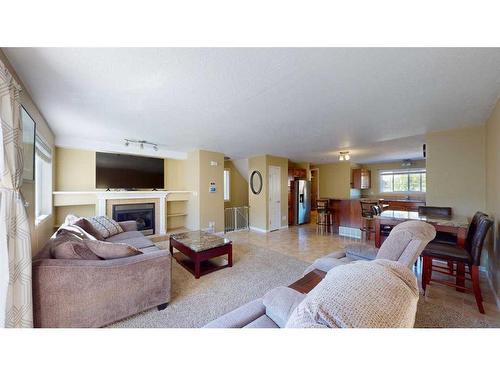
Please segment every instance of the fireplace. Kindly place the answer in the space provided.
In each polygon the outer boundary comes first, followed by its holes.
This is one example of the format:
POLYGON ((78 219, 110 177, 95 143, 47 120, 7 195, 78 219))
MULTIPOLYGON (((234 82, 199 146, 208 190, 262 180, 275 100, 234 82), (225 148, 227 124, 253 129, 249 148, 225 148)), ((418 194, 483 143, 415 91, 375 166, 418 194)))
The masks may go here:
POLYGON ((138 231, 141 231, 145 235, 151 235, 155 233, 155 203, 139 203, 135 204, 115 204, 112 208, 112 218, 118 222, 123 221, 133 220, 137 222, 138 231))

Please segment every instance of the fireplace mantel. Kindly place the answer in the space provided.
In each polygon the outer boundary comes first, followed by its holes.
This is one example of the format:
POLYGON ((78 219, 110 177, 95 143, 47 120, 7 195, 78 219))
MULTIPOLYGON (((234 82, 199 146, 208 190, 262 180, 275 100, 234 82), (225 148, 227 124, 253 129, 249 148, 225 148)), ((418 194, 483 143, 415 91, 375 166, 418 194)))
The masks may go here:
POLYGON ((100 216, 106 216, 106 202, 109 200, 144 199, 159 199, 159 234, 166 234, 166 229, 167 225, 166 220, 167 216, 166 207, 166 200, 187 200, 194 193, 191 191, 170 191, 166 190, 150 191, 99 191, 57 191, 53 193, 55 198, 69 196, 93 197, 96 204, 96 214, 100 216))

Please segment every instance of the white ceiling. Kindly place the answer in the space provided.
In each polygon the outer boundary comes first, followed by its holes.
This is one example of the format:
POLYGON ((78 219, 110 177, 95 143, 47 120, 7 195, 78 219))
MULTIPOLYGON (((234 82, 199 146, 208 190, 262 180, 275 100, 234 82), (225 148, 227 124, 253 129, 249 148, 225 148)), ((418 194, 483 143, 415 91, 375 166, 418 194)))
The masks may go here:
POLYGON ((444 48, 403 49, 399 48, 305 48, 274 48, 240 49, 197 48, 193 49, 159 48, 148 49, 132 48, 113 49, 57 48, 3 48, 5 53, 25 84, 56 135, 56 143, 60 145, 104 145, 108 148, 121 144, 123 138, 143 139, 162 144, 161 152, 176 151, 179 158, 187 151, 198 148, 222 152, 235 159, 266 153, 290 158, 295 161, 327 162, 337 160, 339 149, 351 150, 356 163, 420 157, 424 134, 430 131, 482 124, 487 120, 500 92, 500 49, 444 48))

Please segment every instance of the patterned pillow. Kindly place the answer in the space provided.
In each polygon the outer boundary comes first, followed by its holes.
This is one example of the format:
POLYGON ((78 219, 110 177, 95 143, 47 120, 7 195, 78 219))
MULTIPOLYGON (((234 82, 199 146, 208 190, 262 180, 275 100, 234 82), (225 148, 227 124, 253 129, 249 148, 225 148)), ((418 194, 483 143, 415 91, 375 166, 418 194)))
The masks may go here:
POLYGON ((95 230, 99 232, 103 239, 108 238, 112 236, 123 232, 123 230, 119 224, 115 221, 105 216, 97 216, 91 217, 86 219, 91 223, 95 230))
POLYGON ((101 234, 97 229, 95 229, 91 222, 88 219, 84 218, 79 218, 78 220, 74 222, 73 226, 75 226, 79 227, 79 228, 90 236, 92 236, 95 238, 88 238, 91 239, 104 240, 104 239, 101 234))

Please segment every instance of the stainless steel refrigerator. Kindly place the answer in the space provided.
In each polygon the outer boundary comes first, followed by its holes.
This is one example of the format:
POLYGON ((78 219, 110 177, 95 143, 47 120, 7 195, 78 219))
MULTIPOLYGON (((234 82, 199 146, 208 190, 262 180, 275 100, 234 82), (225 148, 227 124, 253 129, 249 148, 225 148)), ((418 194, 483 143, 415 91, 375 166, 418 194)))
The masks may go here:
POLYGON ((294 224, 297 225, 308 223, 310 222, 311 200, 311 185, 310 181, 304 180, 293 180, 294 188, 294 224))

